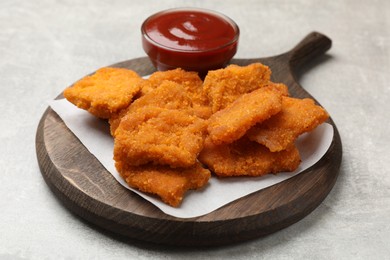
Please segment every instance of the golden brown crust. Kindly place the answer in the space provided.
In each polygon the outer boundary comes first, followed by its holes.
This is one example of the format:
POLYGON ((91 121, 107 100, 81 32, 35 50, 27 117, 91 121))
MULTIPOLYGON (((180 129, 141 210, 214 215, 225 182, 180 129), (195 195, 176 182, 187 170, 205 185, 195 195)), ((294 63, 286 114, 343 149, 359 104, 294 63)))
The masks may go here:
POLYGON ((272 90, 272 91, 276 91, 280 93, 280 95, 285 96, 289 96, 289 92, 288 88, 285 84, 281 83, 276 83, 269 81, 265 83, 264 83, 262 87, 265 87, 272 90))
POLYGON ((147 107, 157 107, 176 110, 184 110, 190 114, 194 113, 192 106, 192 101, 185 91, 184 92, 182 86, 174 82, 168 81, 164 81, 160 86, 154 89, 143 96, 136 100, 128 107, 112 115, 109 120, 111 134, 115 137, 115 131, 119 125, 121 120, 127 113, 131 112, 135 112, 137 109, 147 107))
POLYGON ((192 101, 194 112, 200 117, 206 119, 211 115, 211 107, 210 109, 208 98, 206 94, 203 90, 203 82, 196 72, 192 72, 184 71, 183 69, 177 68, 177 69, 165 71, 164 72, 158 71, 152 74, 142 88, 142 92, 144 95, 155 89, 161 85, 165 81, 169 81, 174 82, 182 86, 184 92, 189 96, 192 101))
POLYGON ((250 141, 245 137, 230 144, 214 145, 210 140, 206 139, 204 148, 199 156, 199 160, 204 164, 219 177, 238 176, 262 176, 271 173, 275 173, 286 171, 294 171, 300 165, 300 157, 297 148, 293 145, 284 151, 272 153, 267 148, 255 142, 250 141))
POLYGON ((271 70, 266 66, 259 63, 255 63, 250 65, 242 67, 235 65, 230 65, 226 68, 212 71, 209 72, 205 78, 203 88, 205 92, 208 96, 213 113, 225 108, 232 103, 243 94, 251 92, 261 87, 262 85, 270 80, 271 70))
POLYGON ((124 166, 118 163, 116 165, 123 179, 127 182, 129 186, 144 192, 157 195, 166 203, 174 207, 178 207, 182 201, 185 194, 189 189, 200 189, 206 185, 211 175, 210 171, 202 167, 200 163, 197 163, 189 168, 179 168, 173 169, 167 166, 158 166, 149 164, 140 166, 124 166))
POLYGON ((99 69, 93 75, 85 77, 77 82, 72 86, 68 88, 64 91, 64 97, 69 101, 78 107, 86 110, 97 117, 107 119, 122 109, 126 108, 132 101, 134 96, 140 91, 140 87, 139 83, 141 80, 140 76, 136 73, 134 71, 120 68, 110 68, 109 67, 99 69))
POLYGON ((308 98, 304 99, 299 99, 288 97, 283 97, 282 102, 282 111, 264 122, 255 126, 248 131, 247 135, 251 141, 252 140, 264 145, 274 152, 284 150, 294 142, 297 137, 303 133, 311 131, 319 125, 328 119, 329 115, 323 108, 315 104, 313 100, 308 98))
POLYGON ((132 112, 127 113, 122 119, 115 133, 114 152, 114 157, 115 161, 125 161, 130 165, 142 165, 150 162, 156 164, 169 165, 172 167, 188 167, 194 164, 199 153, 202 149, 207 127, 206 121, 182 111, 155 107, 145 107, 132 112))
POLYGON ((157 87, 151 91, 147 94, 141 97, 131 104, 130 110, 135 110, 143 107, 150 106, 158 107, 162 108, 182 110, 192 110, 192 100, 190 96, 183 86, 178 83, 171 81, 164 81, 157 87))
POLYGON ((241 96, 226 108, 214 113, 210 118, 208 122, 208 130, 211 141, 215 144, 230 143, 242 137, 246 132, 249 129, 257 123, 259 123, 269 118, 279 112, 282 107, 282 96, 280 92, 268 87, 264 87, 249 93, 241 96))

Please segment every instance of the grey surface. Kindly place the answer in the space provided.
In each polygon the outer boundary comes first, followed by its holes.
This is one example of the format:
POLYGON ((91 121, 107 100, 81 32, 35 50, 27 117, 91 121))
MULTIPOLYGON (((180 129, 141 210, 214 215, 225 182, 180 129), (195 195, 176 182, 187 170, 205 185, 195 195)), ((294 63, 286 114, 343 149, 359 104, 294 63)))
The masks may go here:
POLYGON ((323 259, 390 259, 390 134, 390 97, 390 1, 287 1, 232 1, 153 1, 149 0, 125 1, 28 1, 0 0, 0 169, 0 259, 184 259, 222 258, 323 259), (333 47, 324 59, 300 78, 301 83, 331 114, 341 134, 344 152, 340 175, 335 187, 326 199, 315 211, 298 223, 267 237, 232 246, 199 250, 171 248, 132 241, 124 241, 96 229, 73 215, 58 202, 42 179, 35 156, 35 133, 39 120, 47 106, 47 101, 54 98, 69 84, 100 67, 124 60, 144 56, 140 41, 140 25, 145 18, 156 11, 177 6, 196 6, 217 10, 233 18, 241 27, 241 39, 237 58, 273 56, 291 48, 308 33, 314 30, 327 34, 333 41, 333 47))

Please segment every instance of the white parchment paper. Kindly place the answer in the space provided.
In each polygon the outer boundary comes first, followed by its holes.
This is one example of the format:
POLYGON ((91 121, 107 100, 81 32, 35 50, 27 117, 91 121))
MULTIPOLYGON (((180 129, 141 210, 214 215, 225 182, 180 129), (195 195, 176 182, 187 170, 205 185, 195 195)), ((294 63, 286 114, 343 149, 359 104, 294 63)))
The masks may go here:
POLYGON ((174 208, 165 204, 157 198, 130 188, 120 176, 114 165, 113 154, 114 141, 109 131, 108 123, 103 120, 99 120, 87 112, 76 107, 65 99, 60 100, 54 100, 49 103, 51 107, 62 119, 67 126, 79 139, 83 144, 102 164, 114 177, 118 182, 128 189, 138 194, 148 201, 152 203, 160 209, 166 214, 181 218, 191 218, 207 214, 237 199, 252 193, 283 181, 296 175, 313 165, 322 158, 328 149, 332 141, 333 135, 333 127, 329 124, 325 123, 316 128, 313 132, 301 135, 298 139, 296 143, 300 153, 302 162, 296 172, 280 173, 276 175, 268 175, 261 177, 245 177, 223 178, 223 179, 212 177, 206 187, 201 190, 190 191, 186 194, 180 207, 174 208))

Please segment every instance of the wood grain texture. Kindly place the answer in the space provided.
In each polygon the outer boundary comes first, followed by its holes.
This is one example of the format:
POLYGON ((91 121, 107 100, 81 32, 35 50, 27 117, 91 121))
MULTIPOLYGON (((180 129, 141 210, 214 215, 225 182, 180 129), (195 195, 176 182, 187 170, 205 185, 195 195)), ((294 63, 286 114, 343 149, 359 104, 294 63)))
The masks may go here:
MULTIPOLYGON (((36 152, 42 175, 48 185, 63 204, 74 213, 103 229, 135 239, 163 244, 194 246, 208 246, 234 243, 266 235, 291 225, 306 216, 320 204, 330 191, 337 179, 342 156, 342 147, 340 137, 336 127, 331 118, 327 121, 334 126, 334 136, 329 150, 320 161, 300 174, 285 181, 237 200, 207 215, 189 219, 181 219, 166 215, 150 203, 124 188, 111 176, 94 156, 90 154, 77 138, 65 125, 55 112, 48 108, 42 117, 37 130, 36 139, 36 152)), ((297 83, 296 76, 305 64, 326 52, 331 46, 331 40, 322 34, 314 32, 310 34, 289 52, 274 57, 254 59, 234 59, 231 63, 244 65, 256 62, 261 62, 271 67, 273 73, 272 80, 276 82, 282 82, 288 85, 292 96, 301 98, 312 97, 297 83)), ((147 57, 116 63, 112 66, 127 68, 137 71, 141 75, 147 75, 156 71, 147 57)))

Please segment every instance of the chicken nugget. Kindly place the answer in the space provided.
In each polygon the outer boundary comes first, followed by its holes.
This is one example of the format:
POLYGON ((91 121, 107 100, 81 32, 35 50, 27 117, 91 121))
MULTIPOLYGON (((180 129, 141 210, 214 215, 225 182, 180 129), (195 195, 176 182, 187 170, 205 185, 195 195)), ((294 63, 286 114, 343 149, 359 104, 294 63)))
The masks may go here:
POLYGON ((142 107, 151 106, 170 109, 188 110, 192 110, 192 99, 185 90, 184 86, 178 83, 171 81, 164 81, 156 88, 149 92, 145 95, 141 97, 131 104, 130 110, 134 111, 142 107))
POLYGON ((208 127, 209 137, 214 144, 230 143, 242 137, 246 132, 249 129, 257 123, 264 121, 277 113, 282 109, 282 96, 280 92, 269 87, 263 87, 252 92, 241 96, 226 108, 218 111, 210 117, 208 127))
POLYGON ((297 148, 293 145, 287 149, 280 152, 270 152, 268 148, 255 142, 252 142, 244 137, 230 144, 215 145, 207 138, 205 142, 204 148, 199 156, 199 161, 206 165, 213 172, 219 177, 238 176, 262 176, 267 174, 288 171, 288 172, 296 170, 299 165, 301 160, 297 148))
POLYGON ((300 134, 311 131, 319 125, 328 119, 329 115, 323 108, 315 104, 314 100, 307 98, 303 99, 299 99, 288 97, 282 97, 282 108, 281 112, 260 124, 257 124, 246 133, 250 140, 255 141, 268 147, 270 151, 275 152, 283 150, 290 146, 300 134))
POLYGON ((250 65, 244 66, 230 65, 224 69, 209 71, 204 81, 203 88, 209 99, 213 114, 214 113, 226 107, 233 102, 240 96, 243 94, 251 92, 256 89, 260 88, 263 84, 269 82, 271 74, 271 70, 266 66, 259 63, 254 63, 250 65))
POLYGON ((156 164, 169 165, 172 167, 188 167, 194 164, 199 153, 202 149, 207 130, 206 129, 207 125, 206 121, 181 110, 174 110, 156 107, 144 107, 128 113, 122 118, 120 123, 115 132, 114 149, 114 161, 122 161, 135 166, 145 164, 150 162, 156 164))
POLYGON ((116 113, 122 109, 126 108, 132 102, 133 98, 140 90, 140 85, 138 84, 141 80, 140 76, 135 72, 131 70, 120 68, 110 68, 108 67, 99 69, 93 75, 85 77, 77 82, 72 86, 68 88, 64 91, 64 97, 69 101, 78 107, 86 110, 97 117, 106 119, 110 118, 112 114, 116 113))
POLYGON ((262 87, 268 88, 274 91, 276 91, 280 93, 280 95, 285 96, 289 96, 289 92, 288 88, 285 84, 281 83, 275 83, 270 81, 265 83, 264 83, 262 87))
POLYGON ((174 82, 179 84, 183 86, 188 92, 193 93, 198 93, 202 88, 203 82, 196 72, 192 72, 186 71, 180 68, 166 71, 157 71, 150 75, 148 79, 150 84, 148 89, 142 90, 146 93, 156 88, 166 80, 174 82))
POLYGON ((165 71, 158 71, 152 74, 146 82, 144 82, 141 92, 145 94, 160 86, 164 81, 171 81, 177 83, 182 86, 187 94, 191 99, 193 103, 194 110, 197 115, 202 118, 208 118, 211 114, 211 107, 210 109, 208 98, 206 94, 203 90, 203 82, 196 72, 192 72, 186 71, 178 67, 177 69, 165 71))
POLYGON ((203 168, 199 162, 189 168, 177 168, 173 169, 168 166, 158 166, 150 164, 139 166, 134 166, 124 165, 121 163, 116 163, 116 166, 120 174, 130 187, 137 189, 143 192, 154 194, 158 196, 166 203, 174 207, 178 207, 182 201, 185 193, 191 189, 199 189, 205 186, 210 178, 211 174, 209 170, 203 168))
POLYGON ((174 82, 170 81, 164 81, 160 86, 154 89, 143 96, 136 100, 128 107, 111 116, 109 120, 111 134, 115 137, 115 131, 119 125, 121 120, 127 113, 136 111, 137 109, 145 107, 157 107, 170 109, 185 110, 190 114, 193 109, 192 106, 192 101, 183 89, 183 86, 174 82))

